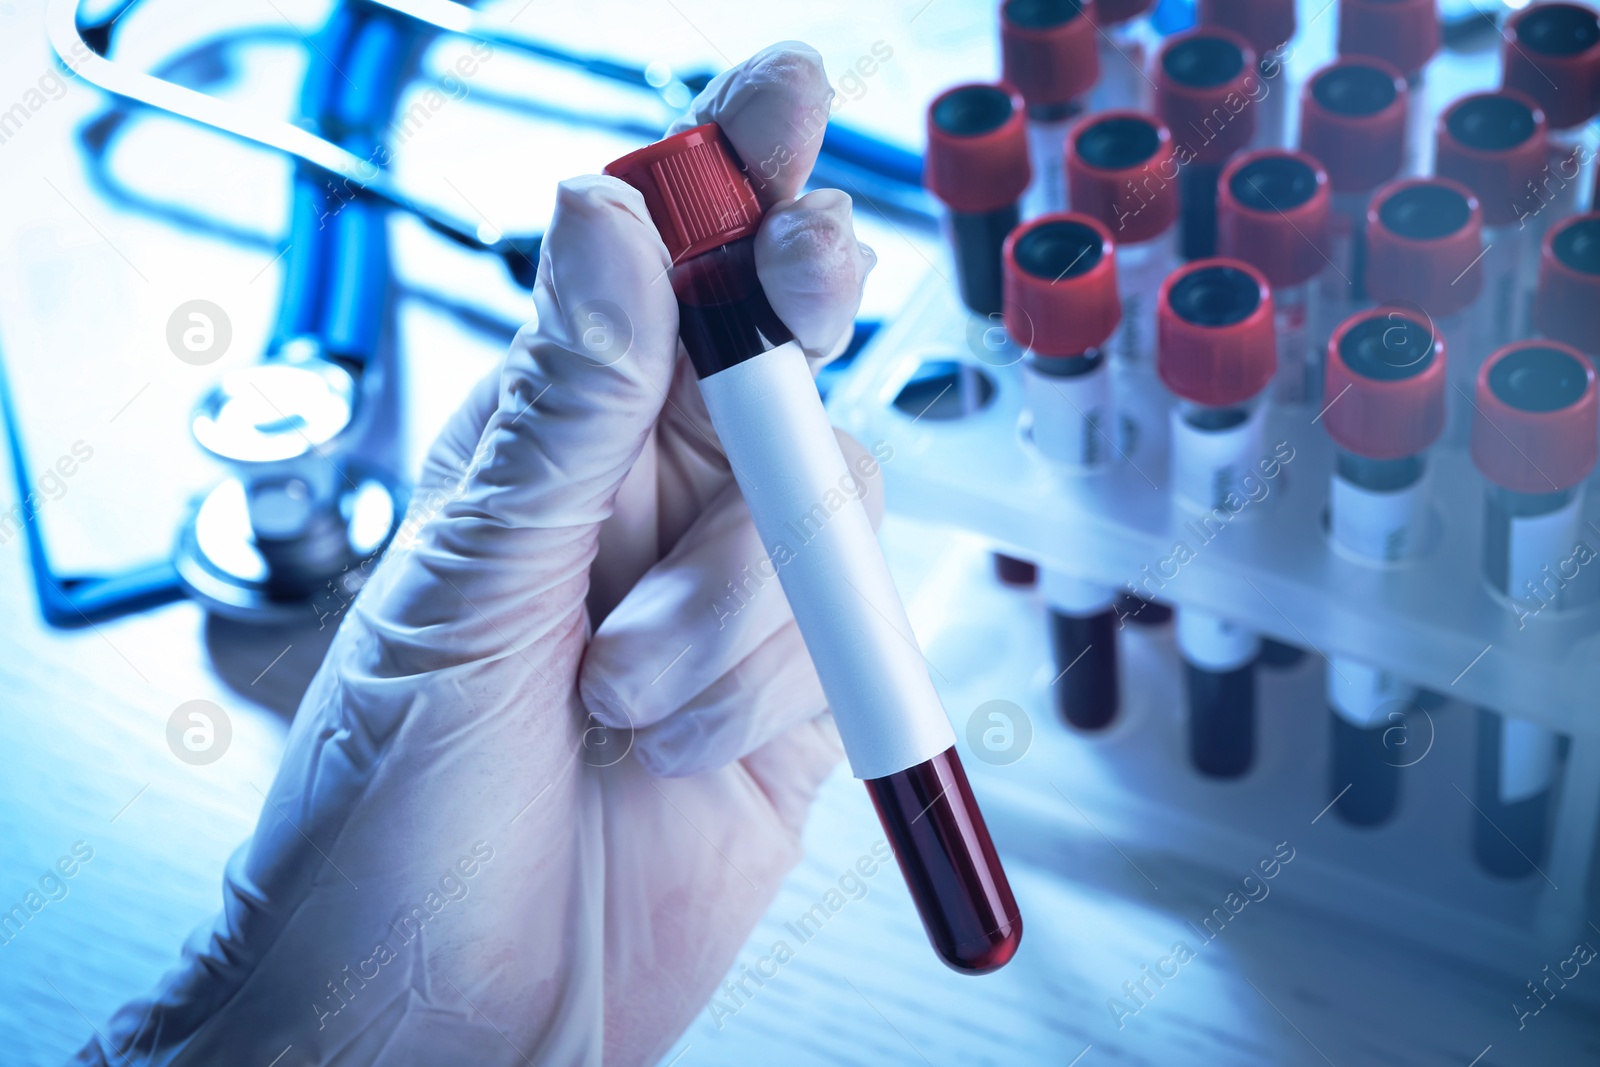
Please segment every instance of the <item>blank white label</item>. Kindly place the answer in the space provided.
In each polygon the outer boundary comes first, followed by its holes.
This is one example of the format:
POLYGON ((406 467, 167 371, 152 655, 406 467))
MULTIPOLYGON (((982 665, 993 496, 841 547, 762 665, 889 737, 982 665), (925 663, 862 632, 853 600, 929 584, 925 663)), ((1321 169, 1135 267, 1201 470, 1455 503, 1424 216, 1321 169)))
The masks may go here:
POLYGON ((1425 478, 1397 491, 1382 492, 1365 489, 1335 474, 1330 478, 1330 528, 1333 539, 1341 547, 1364 558, 1383 561, 1394 561, 1404 558, 1412 549, 1422 513, 1425 478))

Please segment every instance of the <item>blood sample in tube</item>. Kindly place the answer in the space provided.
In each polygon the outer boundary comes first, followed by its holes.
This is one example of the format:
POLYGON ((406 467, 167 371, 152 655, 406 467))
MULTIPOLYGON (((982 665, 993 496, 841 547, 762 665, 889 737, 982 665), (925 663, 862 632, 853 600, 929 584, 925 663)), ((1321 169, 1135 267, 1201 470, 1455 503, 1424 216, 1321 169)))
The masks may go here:
POLYGON ((1252 144, 1259 148, 1283 147, 1287 142, 1287 125, 1290 95, 1284 64, 1287 58, 1286 46, 1296 32, 1295 0, 1200 0, 1198 10, 1199 24, 1231 30, 1246 39, 1256 54, 1258 82, 1251 87, 1257 110, 1256 132, 1252 144))
POLYGON ((1470 94, 1454 102, 1439 118, 1435 156, 1437 175, 1460 182, 1475 193, 1483 214, 1483 279, 1478 330, 1485 353, 1525 336, 1532 281, 1534 233, 1525 222, 1541 205, 1533 193, 1547 163, 1545 119, 1536 102, 1514 89, 1470 94))
POLYGON ((1441 29, 1436 0, 1339 0, 1338 52, 1341 57, 1363 57, 1383 60, 1400 71, 1409 88, 1406 100, 1409 110, 1403 174, 1427 174, 1432 125, 1431 116, 1426 113, 1427 94, 1424 85, 1424 71, 1440 45, 1441 29))
MULTIPOLYGON (((1112 383, 1104 345, 1113 336, 1120 315, 1112 237, 1104 225, 1090 216, 1064 213, 1044 216, 1015 230, 1005 245, 1005 323, 1012 340, 1028 350, 1023 366, 1024 395, 1032 444, 1061 470, 1077 477, 1102 471, 1112 456, 1112 383)), ((1119 706, 1116 589, 1085 575, 1046 566, 1040 583, 1049 614, 1057 707, 1066 722, 1083 730, 1102 729, 1115 719, 1119 706)))
MULTIPOLYGON (((1005 86, 969 83, 945 91, 933 101, 928 110, 924 184, 946 207, 946 229, 953 252, 959 295, 971 314, 999 326, 1002 303, 1001 248, 1006 237, 1020 220, 1019 200, 1031 179, 1023 98, 1005 86)), ((1035 584, 1038 572, 1032 563, 997 552, 994 558, 997 578, 1004 584, 1023 588, 1035 584)), ((1005 352, 979 353, 980 360, 1008 366, 1018 357, 1008 344, 1005 352)), ((985 340, 1004 335, 1003 330, 980 327, 967 333, 985 340)), ((960 373, 970 378, 978 372, 964 363, 960 373)), ((981 395, 977 388, 962 388, 963 396, 981 395)))
POLYGON ((818 673, 855 775, 865 780, 937 953, 954 969, 974 974, 993 970, 1011 959, 1022 936, 1020 914, 954 749, 954 739, 863 506, 852 497, 800 548, 790 546, 789 521, 852 480, 801 350, 767 301, 755 271, 754 239, 763 211, 721 128, 707 123, 615 160, 605 171, 638 189, 672 260, 668 276, 678 300, 680 337, 699 378, 703 398, 818 673))
POLYGON ((1153 32, 1145 16, 1155 5, 1155 0, 1092 0, 1089 12, 1096 30, 1096 42, 1100 78, 1090 92, 1088 108, 1092 112, 1129 109, 1140 110, 1150 107, 1150 77, 1147 70, 1153 32))
POLYGON ((1318 70, 1308 81, 1301 96, 1300 148, 1322 162, 1331 188, 1330 265, 1321 283, 1323 322, 1316 327, 1317 337, 1326 336, 1365 302, 1365 241, 1366 212, 1372 192, 1401 173, 1407 137, 1407 90, 1402 75, 1385 61, 1367 58, 1347 58, 1318 70))
POLYGON ((1075 0, 1006 0, 1001 6, 1002 79, 1020 93, 1026 106, 1028 144, 1033 177, 1023 199, 1023 212, 1028 217, 1067 210, 1068 201, 1063 159, 1065 138, 1072 123, 1084 110, 1086 94, 1099 78, 1097 35, 1089 13, 1075 0))
MULTIPOLYGON (((1324 412, 1322 422, 1337 447, 1329 494, 1329 534, 1336 547, 1357 558, 1388 564, 1405 558, 1414 551, 1425 506, 1427 451, 1439 437, 1445 422, 1446 346, 1424 317, 1395 308, 1377 308, 1359 313, 1341 325, 1328 342, 1325 395, 1341 398, 1324 412)), ((1348 657, 1331 657, 1325 683, 1331 729, 1328 795, 1341 817, 1353 825, 1374 826, 1387 822, 1397 809, 1400 781, 1400 758, 1383 743, 1391 730, 1401 726, 1419 698, 1416 688, 1392 672, 1348 657)))
POLYGON ((1219 183, 1219 254, 1248 262, 1262 272, 1272 287, 1278 357, 1274 398, 1282 403, 1316 404, 1321 394, 1323 345, 1314 341, 1312 331, 1318 294, 1315 280, 1328 265, 1331 206, 1328 179, 1320 163, 1308 154, 1270 148, 1240 156, 1227 166, 1219 183))
POLYGON ((1542 243, 1542 253, 1533 314, 1534 328, 1543 336, 1572 346, 1592 358, 1600 356, 1600 212, 1570 217, 1548 231, 1542 243))
POLYGON ((1251 94, 1252 85, 1260 91, 1256 55, 1244 38, 1228 30, 1208 26, 1172 37, 1157 56, 1156 111, 1173 133, 1180 170, 1180 255, 1189 261, 1214 255, 1216 240, 1216 185, 1222 168, 1233 154, 1250 145, 1256 126, 1258 106, 1251 94))
POLYGON ((1570 214, 1588 210, 1588 196, 1595 171, 1592 120, 1600 106, 1600 19, 1590 7, 1569 3, 1541 3, 1525 7, 1510 18, 1503 32, 1503 87, 1526 94, 1542 108, 1548 125, 1548 167, 1535 184, 1539 210, 1532 216, 1536 240, 1553 223, 1570 214))
MULTIPOLYGON (((1257 475, 1272 463, 1264 441, 1265 399, 1276 368, 1272 299, 1267 280, 1254 268, 1238 260, 1208 259, 1178 269, 1165 283, 1160 296, 1158 365, 1161 378, 1177 399, 1172 418, 1171 480, 1180 504, 1196 514, 1192 522, 1207 528, 1227 525, 1243 508, 1257 475)), ((1176 639, 1185 663, 1190 759, 1198 771, 1211 777, 1230 778, 1244 775, 1253 763, 1255 744, 1255 665, 1261 650, 1260 636, 1211 611, 1181 605, 1176 612, 1176 639)))
POLYGON ((1473 380, 1486 352, 1478 335, 1474 304, 1482 290, 1482 215, 1476 197, 1463 185, 1445 178, 1401 179, 1377 191, 1369 205, 1366 237, 1368 256, 1366 279, 1370 296, 1380 303, 1400 305, 1426 317, 1451 348, 1448 425, 1452 442, 1465 442, 1471 424, 1473 380))
MULTIPOLYGON (((1490 585, 1507 598, 1551 595, 1543 569, 1567 557, 1581 536, 1583 484, 1600 453, 1600 425, 1594 368, 1579 351, 1556 341, 1518 342, 1500 349, 1484 363, 1477 380, 1477 409, 1471 436, 1471 457, 1488 484, 1485 512, 1483 565, 1490 585)), ((1528 875, 1543 862, 1558 763, 1559 735, 1517 716, 1522 708, 1480 709, 1478 783, 1475 853, 1480 866, 1496 876, 1511 878, 1528 875)), ((1553 594, 1559 610, 1562 593, 1553 594)))

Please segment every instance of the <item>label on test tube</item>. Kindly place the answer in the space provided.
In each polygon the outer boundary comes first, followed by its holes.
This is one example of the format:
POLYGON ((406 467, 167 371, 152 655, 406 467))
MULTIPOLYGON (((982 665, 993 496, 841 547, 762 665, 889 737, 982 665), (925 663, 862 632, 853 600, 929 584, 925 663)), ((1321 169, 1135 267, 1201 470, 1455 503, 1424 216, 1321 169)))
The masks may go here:
POLYGON ((1499 771, 1499 794, 1502 803, 1510 804, 1536 796, 1548 789, 1555 778, 1558 738, 1556 734, 1542 726, 1520 719, 1507 717, 1502 720, 1499 771))
POLYGON ((1107 586, 1061 573, 1051 568, 1046 568, 1041 578, 1041 592, 1046 604, 1055 610, 1071 615, 1084 616, 1108 610, 1115 597, 1115 590, 1107 586))
POLYGON ((1186 503, 1202 510, 1227 507, 1231 496, 1235 504, 1249 497, 1242 483, 1245 477, 1254 473, 1258 462, 1264 455, 1265 406, 1258 403, 1238 425, 1219 430, 1200 429, 1188 419, 1180 406, 1172 410, 1170 424, 1172 439, 1172 481, 1176 495, 1186 503))
POLYGON ((1311 342, 1311 285, 1300 285, 1275 290, 1275 324, 1278 361, 1275 397, 1283 403, 1305 403, 1314 398, 1315 384, 1320 382, 1321 372, 1320 364, 1312 358, 1316 354, 1311 342))
POLYGON ((1195 666, 1212 672, 1228 672, 1250 664, 1260 653, 1261 639, 1254 633, 1237 623, 1198 609, 1180 608, 1175 614, 1175 629, 1178 648, 1186 661, 1195 666))
POLYGON ((1392 562, 1404 558, 1411 549, 1425 498, 1422 480, 1396 491, 1378 492, 1361 487, 1335 473, 1330 480, 1331 537, 1337 546, 1364 559, 1392 562))
POLYGON ((1070 468, 1087 470, 1105 464, 1111 451, 1111 392, 1109 375, 1104 361, 1092 372, 1070 376, 1060 376, 1043 373, 1033 361, 1024 364, 1023 377, 1025 402, 1032 415, 1030 434, 1034 444, 1047 457, 1070 468))
POLYGON ((1069 206, 1063 155, 1066 137, 1075 122, 1074 117, 1055 121, 1028 120, 1027 129, 1029 155, 1033 171, 1033 179, 1024 195, 1022 203, 1024 218, 1032 218, 1050 212, 1066 211, 1069 206))
POLYGON ((1352 725, 1365 729, 1383 725, 1397 702, 1410 700, 1414 691, 1398 677, 1381 668, 1340 657, 1332 657, 1326 677, 1326 697, 1330 707, 1352 725))
POLYGON ((836 448, 796 448, 796 442, 835 440, 801 349, 792 341, 701 379, 701 392, 761 536, 823 682, 854 776, 865 779, 883 778, 935 758, 956 742, 864 509, 859 506, 860 482, 836 448))
POLYGON ((1582 493, 1575 493, 1573 499, 1557 510, 1538 516, 1511 518, 1508 541, 1507 594, 1515 600, 1537 597, 1536 603, 1559 605, 1562 590, 1548 588, 1547 569, 1552 571, 1573 555, 1580 534, 1582 493))

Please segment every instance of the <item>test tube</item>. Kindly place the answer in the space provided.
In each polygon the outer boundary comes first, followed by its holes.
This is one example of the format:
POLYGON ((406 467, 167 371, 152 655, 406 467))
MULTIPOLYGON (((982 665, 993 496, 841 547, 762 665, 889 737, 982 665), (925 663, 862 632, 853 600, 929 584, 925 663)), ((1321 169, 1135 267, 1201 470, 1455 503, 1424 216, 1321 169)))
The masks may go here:
MULTIPOLYGON (((1087 215, 1062 213, 1044 216, 1015 230, 1005 245, 1005 324, 1014 342, 1027 348, 1023 369, 1024 395, 1032 444, 1065 472, 1086 476, 1104 468, 1111 456, 1112 384, 1104 345, 1113 335, 1120 315, 1112 238, 1105 225, 1087 215)), ((1040 584, 1048 610, 1058 710, 1068 724, 1087 730, 1103 729, 1115 719, 1119 706, 1116 592, 1115 588, 1046 566, 1040 584)))
POLYGON ((1151 82, 1147 72, 1150 30, 1145 16, 1155 5, 1155 0, 1092 0, 1089 13, 1096 31, 1099 79, 1090 92, 1088 107, 1091 112, 1114 110, 1141 110, 1150 107, 1151 82))
POLYGON ((1305 153, 1269 148, 1238 157, 1225 169, 1219 184, 1219 254, 1250 263, 1266 277, 1272 288, 1278 363, 1273 399, 1290 404, 1316 403, 1322 392, 1322 345, 1312 338, 1318 292, 1314 282, 1327 266, 1331 206, 1327 175, 1316 159, 1305 153))
POLYGON ((1536 241, 1550 225, 1569 214, 1588 210, 1588 196, 1595 169, 1589 122, 1600 108, 1600 19, 1589 7, 1571 3, 1544 3, 1525 7, 1509 19, 1504 34, 1502 87, 1524 93, 1542 108, 1548 125, 1549 156, 1546 167, 1528 191, 1534 194, 1536 241))
MULTIPOLYGON (((1231 521, 1249 497, 1244 482, 1264 459, 1265 396, 1275 370, 1272 297, 1265 277, 1240 260, 1206 259, 1179 268, 1164 283, 1160 296, 1158 365, 1161 378, 1177 399, 1171 422, 1171 482, 1181 504, 1199 513, 1201 523, 1231 521)), ((1255 664, 1262 650, 1260 637, 1237 623, 1210 612, 1180 605, 1176 610, 1176 639, 1185 664, 1190 762, 1203 774, 1227 779, 1245 774, 1253 762, 1255 742, 1255 664)))
POLYGON ((1428 178, 1395 181, 1376 192, 1368 209, 1366 282, 1374 301, 1402 306, 1428 319, 1435 334, 1444 336, 1451 349, 1448 371, 1451 397, 1446 424, 1454 441, 1465 442, 1471 426, 1473 383, 1485 352, 1477 333, 1473 306, 1482 288, 1481 208, 1469 189, 1450 179, 1428 178))
POLYGON ((1471 94, 1456 101, 1442 114, 1438 123, 1435 168, 1438 176, 1456 180, 1474 192, 1483 214, 1483 296, 1478 330, 1483 351, 1491 351, 1525 335, 1530 291, 1533 233, 1523 222, 1531 212, 1529 188, 1540 178, 1547 161, 1545 118, 1531 98, 1512 90, 1471 94))
POLYGON ((931 941, 944 962, 960 972, 985 973, 1006 964, 1022 936, 1019 911, 954 747, 954 738, 859 495, 848 494, 826 522, 798 543, 791 523, 854 482, 820 400, 803 352, 768 302, 756 274, 754 242, 763 213, 740 162, 715 123, 698 126, 613 161, 604 171, 638 189, 670 256, 669 280, 678 299, 680 337, 698 376, 702 397, 816 668, 854 774, 865 781, 931 941))
POLYGON ((1064 144, 1070 125, 1084 109, 1084 95, 1099 78, 1097 35, 1089 16, 1077 0, 1006 0, 1001 7, 1001 37, 1003 80, 1018 91, 1025 102, 1027 135, 1033 178, 1023 197, 1023 214, 1028 217, 1067 210, 1068 203, 1064 164, 1064 144))
POLYGON ((1401 172, 1405 152, 1408 90, 1400 73, 1385 61, 1367 58, 1347 58, 1320 69, 1308 80, 1301 97, 1300 148, 1322 162, 1331 186, 1330 264, 1320 284, 1323 321, 1314 331, 1319 338, 1327 336, 1365 302, 1365 238, 1366 212, 1372 193, 1401 172))
POLYGON ((1424 76, 1426 67, 1439 48, 1442 35, 1436 0, 1339 0, 1338 56, 1381 59, 1400 71, 1409 89, 1405 99, 1408 112, 1402 174, 1427 174, 1432 125, 1428 114, 1424 76))
POLYGON ((1243 37, 1230 31, 1213 27, 1192 30, 1170 38, 1157 57, 1156 111, 1174 135, 1180 187, 1180 253, 1186 261, 1211 257, 1216 247, 1216 186, 1222 168, 1232 155, 1249 145, 1256 129, 1256 108, 1251 87, 1260 95, 1255 54, 1243 37))
MULTIPOLYGON (((1023 99, 1006 86, 976 83, 955 86, 936 97, 928 109, 924 184, 946 207, 946 232, 953 251, 958 293, 971 314, 1000 326, 1002 303, 1001 249, 1005 239, 1020 220, 1019 200, 1031 179, 1023 99)), ((1033 563, 996 552, 994 559, 997 579, 1008 585, 1027 588, 1037 581, 1037 571, 1033 563)), ((980 326, 973 334, 988 340, 1004 331, 980 326)), ((1013 361, 1013 354, 979 354, 1000 364, 1013 361)), ((963 389, 964 395, 976 395, 976 389, 963 389)))
MULTIPOLYGON (((1476 411, 1471 437, 1471 458, 1487 482, 1483 562, 1488 583, 1503 596, 1550 595, 1543 570, 1569 557, 1581 531, 1583 483, 1594 466, 1599 448, 1595 373, 1589 361, 1575 349, 1551 340, 1517 342, 1499 350, 1485 362, 1477 378, 1476 411)), ((1517 708, 1508 708, 1499 714, 1480 708, 1475 853, 1480 866, 1495 876, 1514 878, 1530 873, 1543 861, 1560 737, 1546 728, 1516 717, 1517 708)))
POLYGON ((1294 0, 1200 0, 1198 11, 1200 25, 1221 27, 1237 33, 1249 42, 1257 57, 1257 71, 1261 87, 1256 105, 1257 119, 1252 147, 1265 148, 1286 146, 1288 133, 1289 87, 1284 64, 1287 57, 1286 45, 1294 36, 1297 22, 1294 0))
POLYGON ((1600 213, 1590 213, 1565 219, 1548 231, 1543 241, 1539 278, 1533 308, 1533 326, 1543 336, 1572 346, 1592 358, 1600 357, 1600 213))
MULTIPOLYGON (((1340 398, 1325 410, 1322 420, 1337 449, 1330 484, 1328 517, 1330 537, 1335 547, 1360 559, 1392 564, 1413 552, 1425 505, 1426 453, 1441 434, 1445 422, 1446 346, 1424 317, 1395 308, 1377 308, 1358 313, 1339 327, 1327 345, 1326 396, 1340 398)), ((1417 690, 1392 672, 1348 657, 1331 657, 1325 683, 1331 730, 1328 794, 1341 817, 1354 826, 1377 826, 1391 819, 1398 803, 1400 766, 1385 759, 1384 735, 1417 699, 1417 690)))

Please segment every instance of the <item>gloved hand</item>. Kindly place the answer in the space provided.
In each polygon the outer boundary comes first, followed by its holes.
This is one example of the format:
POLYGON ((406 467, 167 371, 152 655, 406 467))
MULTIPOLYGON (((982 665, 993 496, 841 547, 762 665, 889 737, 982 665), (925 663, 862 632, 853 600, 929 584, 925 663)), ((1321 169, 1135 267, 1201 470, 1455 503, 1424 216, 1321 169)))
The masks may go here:
MULTIPOLYGON (((479 385, 434 446, 401 536, 357 600, 303 701, 253 838, 229 861, 222 914, 195 935, 152 997, 126 1005, 76 1061, 107 1064, 653 1064, 706 1002, 799 854, 799 832, 816 789, 842 755, 820 688, 777 581, 761 579, 763 554, 680 349, 666 253, 637 192, 613 178, 585 177, 563 183, 537 271, 537 324, 520 332, 501 371, 479 385)), ((831 94, 817 53, 793 42, 763 52, 707 87, 683 125, 718 120, 744 161, 768 161, 757 264, 772 305, 816 362, 844 346, 873 256, 853 235, 849 198, 829 190, 792 200, 814 163, 831 94)))

